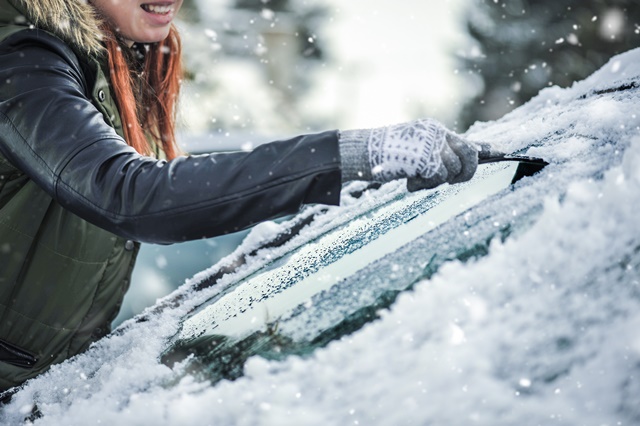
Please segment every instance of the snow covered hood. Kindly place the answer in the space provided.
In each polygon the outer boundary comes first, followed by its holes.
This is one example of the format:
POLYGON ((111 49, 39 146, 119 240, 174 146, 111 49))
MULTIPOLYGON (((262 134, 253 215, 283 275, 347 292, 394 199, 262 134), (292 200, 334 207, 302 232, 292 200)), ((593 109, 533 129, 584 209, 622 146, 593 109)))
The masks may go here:
MULTIPOLYGON (((223 290, 229 284, 257 270, 279 254, 278 248, 266 251, 232 273, 223 276, 214 287, 194 291, 222 266, 201 273, 170 297, 182 299, 178 307, 148 310, 145 323, 130 321, 86 352, 28 383, 0 413, 0 424, 19 424, 37 406, 39 413, 33 424, 66 425, 99 421, 103 424, 241 424, 253 425, 328 424, 640 424, 640 226, 637 216, 640 205, 640 49, 616 57, 594 75, 568 89, 550 88, 497 122, 476 124, 466 135, 475 140, 491 142, 500 150, 542 157, 550 163, 540 174, 523 180, 428 235, 433 240, 463 232, 466 216, 483 216, 498 227, 515 217, 535 211, 531 224, 505 240, 493 239, 486 255, 475 260, 446 262, 431 278, 417 283, 412 291, 402 293, 390 310, 379 313, 381 318, 305 357, 292 356, 280 361, 249 358, 241 378, 212 385, 183 374, 183 365, 167 366, 158 360, 186 313, 223 290)), ((399 273, 421 255, 419 244, 399 249, 388 274, 399 273)), ((371 199, 354 200, 325 214, 326 220, 348 218, 371 199)), ((251 251, 278 225, 259 226, 238 250, 251 251)), ((390 183, 379 189, 373 199, 405 197, 401 183, 390 183)), ((315 238, 313 226, 299 236, 309 242, 315 238)))

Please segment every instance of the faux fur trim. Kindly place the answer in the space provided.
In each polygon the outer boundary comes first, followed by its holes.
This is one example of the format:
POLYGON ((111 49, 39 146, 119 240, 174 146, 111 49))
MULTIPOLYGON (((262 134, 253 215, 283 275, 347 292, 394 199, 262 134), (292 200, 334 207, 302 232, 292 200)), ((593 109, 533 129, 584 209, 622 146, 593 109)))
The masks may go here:
POLYGON ((50 32, 80 51, 92 56, 103 52, 104 48, 102 42, 103 34, 100 28, 101 21, 94 9, 86 0, 10 0, 24 12, 28 20, 34 25, 50 32))

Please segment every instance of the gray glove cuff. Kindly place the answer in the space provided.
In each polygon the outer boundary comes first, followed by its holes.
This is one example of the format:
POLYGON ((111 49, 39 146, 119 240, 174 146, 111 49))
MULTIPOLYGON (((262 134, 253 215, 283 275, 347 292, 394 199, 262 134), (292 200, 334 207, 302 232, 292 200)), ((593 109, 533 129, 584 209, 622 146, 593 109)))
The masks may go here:
POLYGON ((357 180, 371 181, 373 179, 370 162, 368 145, 371 134, 371 129, 363 129, 359 130, 353 130, 341 131, 339 135, 339 146, 342 168, 342 183, 357 180))

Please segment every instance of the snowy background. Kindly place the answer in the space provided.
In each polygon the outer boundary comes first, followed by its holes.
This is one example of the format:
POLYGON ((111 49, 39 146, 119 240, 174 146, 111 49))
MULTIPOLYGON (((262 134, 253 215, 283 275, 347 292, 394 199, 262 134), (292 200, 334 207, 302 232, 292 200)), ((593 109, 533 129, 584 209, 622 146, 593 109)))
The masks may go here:
MULTIPOLYGON (((273 25, 277 28, 285 28, 284 19, 278 21, 269 13, 246 17, 230 10, 231 0, 199 0, 204 20, 196 24, 188 23, 181 26, 189 65, 198 72, 185 93, 195 101, 184 103, 183 123, 193 131, 216 129, 216 124, 225 123, 234 129, 231 135, 245 131, 275 134, 308 128, 312 129, 369 127, 404 121, 423 115, 432 116, 452 126, 461 101, 472 89, 466 79, 459 74, 459 65, 452 53, 465 50, 467 44, 462 13, 471 0, 445 0, 437 2, 391 2, 384 0, 292 0, 293 8, 308 10, 317 6, 326 11, 317 29, 326 55, 319 62, 304 69, 308 76, 310 89, 296 94, 296 115, 288 117, 284 107, 276 110, 278 95, 275 83, 265 84, 265 61, 275 61, 266 49, 264 36, 252 34, 253 29, 273 25), (228 55, 224 49, 226 41, 222 29, 230 27, 248 33, 245 37, 248 55, 228 55), (216 95, 209 97, 209 90, 216 95)), ((289 62, 281 61, 284 68, 305 67, 292 57, 289 62)), ((294 40, 285 39, 281 44, 292 45, 294 40)), ((291 78, 287 71, 280 69, 285 78, 291 78)), ((227 127, 221 133, 228 136, 227 127)), ((266 12, 270 5, 264 1, 266 12)))
MULTIPOLYGON (((125 323, 119 334, 101 340, 88 351, 28 383, 0 413, 1 424, 19 424, 36 404, 43 416, 32 423, 52 425, 115 424, 235 424, 240 425, 333 424, 628 425, 640 423, 640 226, 636 217, 640 204, 640 127, 639 110, 640 49, 616 58, 592 77, 568 89, 548 88, 532 101, 497 122, 476 125, 466 136, 478 140, 491 140, 501 149, 541 156, 551 163, 543 172, 477 208, 490 215, 518 214, 518 208, 538 199, 543 209, 531 227, 503 242, 494 241, 487 256, 468 263, 450 262, 430 280, 419 283, 414 290, 403 295, 381 319, 305 358, 291 357, 280 363, 252 357, 245 366, 245 376, 233 382, 223 381, 212 386, 181 375, 180 364, 172 369, 157 360, 187 310, 220 289, 210 289, 208 294, 189 293, 189 286, 206 277, 206 271, 180 290, 192 297, 181 307, 151 317, 149 322, 133 325, 125 323), (512 210, 494 209, 503 200, 508 200, 512 210)), ((251 265, 221 280, 221 287, 260 265, 251 265)), ((382 192, 396 188, 392 184, 381 187, 382 192)), ((329 214, 342 214, 339 207, 329 214)))

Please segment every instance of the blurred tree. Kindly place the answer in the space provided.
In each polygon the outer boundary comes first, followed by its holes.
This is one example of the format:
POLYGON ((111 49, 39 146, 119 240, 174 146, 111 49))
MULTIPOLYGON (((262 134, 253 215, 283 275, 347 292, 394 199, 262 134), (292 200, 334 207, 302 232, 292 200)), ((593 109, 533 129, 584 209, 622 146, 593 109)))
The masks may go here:
POLYGON ((260 63, 265 81, 275 91, 274 96, 278 98, 278 113, 289 122, 299 125, 305 120, 297 104, 311 84, 312 69, 324 58, 322 39, 318 34, 327 14, 326 7, 317 3, 300 0, 233 0, 230 4, 232 17, 224 28, 220 43, 227 54, 255 60, 260 63))
POLYGON ((478 120, 483 121, 496 119, 527 101, 545 87, 555 85, 566 87, 584 78, 602 66, 612 56, 638 46, 640 41, 640 2, 624 0, 475 0, 466 18, 469 33, 475 41, 475 46, 461 58, 462 66, 480 85, 479 93, 464 105, 459 116, 458 126, 462 131, 478 120))
POLYGON ((184 0, 180 11, 180 15, 183 20, 191 22, 198 22, 200 19, 200 15, 197 6, 194 0, 184 0))
MULTIPOLYGON (((276 17, 276 15, 281 13, 291 17, 293 20, 292 26, 293 34, 297 39, 298 45, 298 53, 305 58, 318 59, 322 59, 323 53, 317 35, 318 27, 321 23, 321 19, 326 15, 326 10, 318 6, 309 6, 305 4, 302 6, 291 0, 234 0, 234 8, 252 11, 259 17, 276 17)), ((278 24, 277 20, 271 28, 275 28, 278 24)))
POLYGON ((302 128, 317 126, 317 115, 300 106, 313 82, 313 72, 326 56, 320 33, 329 9, 320 1, 297 0, 184 0, 181 17, 185 25, 181 28, 187 73, 185 92, 191 96, 190 101, 182 104, 185 127, 213 130, 226 135, 231 128, 239 131, 281 134, 302 128))

